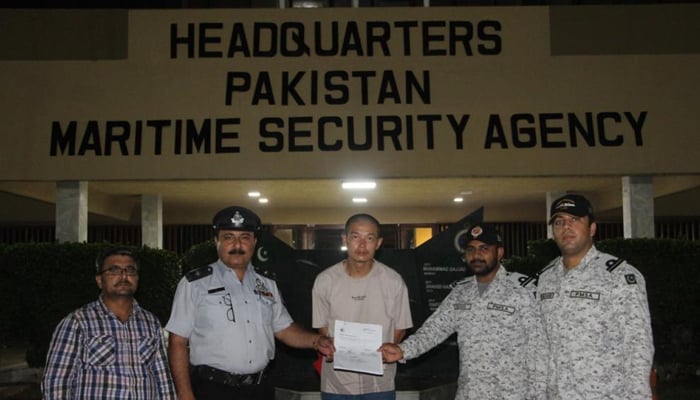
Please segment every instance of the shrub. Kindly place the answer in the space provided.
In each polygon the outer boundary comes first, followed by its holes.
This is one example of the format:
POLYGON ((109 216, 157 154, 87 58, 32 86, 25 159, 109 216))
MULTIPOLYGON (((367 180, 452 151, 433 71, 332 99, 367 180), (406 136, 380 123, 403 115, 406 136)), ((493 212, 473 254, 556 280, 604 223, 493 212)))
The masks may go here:
MULTIPOLYGON (((0 282, 0 299, 3 309, 0 318, 0 339, 7 341, 23 341, 28 343, 27 361, 30 366, 43 366, 51 336, 56 326, 68 313, 97 298, 100 293, 95 281, 95 262, 97 254, 111 244, 61 243, 20 243, 0 247, 0 272, 4 277, 0 282)), ((180 275, 179 257, 171 251, 144 248, 132 248, 140 261, 140 281, 136 297, 140 305, 156 314, 163 323, 167 320, 176 285, 180 275)))
MULTIPOLYGON (((655 363, 660 364, 674 363, 697 366, 697 355, 700 350, 700 293, 697 289, 697 284, 700 280, 700 268, 697 263, 700 258, 700 242, 669 239, 610 239, 596 242, 596 246, 599 250, 623 258, 640 271, 645 278, 655 346, 655 363)), ((511 270, 529 274, 542 268, 560 253, 551 240, 530 242, 528 246, 529 252, 526 257, 514 257, 503 262, 511 270)))
POLYGON ((213 239, 208 241, 194 245, 183 255, 182 262, 182 272, 183 274, 193 269, 208 265, 218 260, 218 256, 213 239))

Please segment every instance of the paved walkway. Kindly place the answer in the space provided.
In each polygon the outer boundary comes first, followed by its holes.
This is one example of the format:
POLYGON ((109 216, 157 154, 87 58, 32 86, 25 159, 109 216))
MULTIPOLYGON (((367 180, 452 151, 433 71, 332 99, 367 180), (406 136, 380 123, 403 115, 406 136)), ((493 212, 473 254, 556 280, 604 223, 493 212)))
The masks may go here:
POLYGON ((25 348, 21 346, 0 346, 0 399, 13 400, 36 400, 41 398, 38 384, 41 373, 39 369, 28 367, 25 361, 25 348))
MULTIPOLYGON (((39 385, 41 370, 37 368, 29 368, 25 361, 25 348, 21 346, 7 347, 0 346, 0 400, 41 400, 39 385)), ((435 399, 440 400, 454 397, 455 384, 448 384, 421 391, 410 390, 397 392, 397 400, 435 399)), ((304 392, 278 388, 276 398, 283 400, 287 399, 302 400, 315 400, 320 398, 318 391, 304 392)))

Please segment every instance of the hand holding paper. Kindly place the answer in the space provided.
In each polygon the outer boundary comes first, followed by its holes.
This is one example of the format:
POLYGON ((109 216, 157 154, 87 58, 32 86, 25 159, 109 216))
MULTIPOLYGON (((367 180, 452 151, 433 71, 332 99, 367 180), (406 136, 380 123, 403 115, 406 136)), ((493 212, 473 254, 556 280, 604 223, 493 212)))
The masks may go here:
POLYGON ((378 350, 382 344, 382 326, 375 324, 367 324, 350 322, 335 320, 334 341, 336 351, 334 357, 334 368, 378 375, 383 375, 382 354, 378 350))

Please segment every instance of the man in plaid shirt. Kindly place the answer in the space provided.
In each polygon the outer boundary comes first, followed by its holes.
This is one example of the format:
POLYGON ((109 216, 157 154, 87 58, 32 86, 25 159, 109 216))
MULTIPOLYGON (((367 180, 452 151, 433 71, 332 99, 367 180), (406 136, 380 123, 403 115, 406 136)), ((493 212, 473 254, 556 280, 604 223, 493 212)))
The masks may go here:
POLYGON ((138 285, 138 266, 134 255, 128 248, 111 248, 102 253, 97 260, 96 282, 102 293, 98 300, 87 304, 71 313, 62 320, 55 330, 50 346, 41 387, 44 400, 63 399, 176 399, 175 393, 168 365, 161 326, 155 315, 139 306, 133 297, 138 285))

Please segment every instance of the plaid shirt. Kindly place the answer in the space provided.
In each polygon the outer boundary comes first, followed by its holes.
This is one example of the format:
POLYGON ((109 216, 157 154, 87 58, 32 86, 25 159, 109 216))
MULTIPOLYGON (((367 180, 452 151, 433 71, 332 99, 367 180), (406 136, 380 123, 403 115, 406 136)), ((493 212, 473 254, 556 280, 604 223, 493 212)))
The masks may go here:
POLYGON ((64 399, 176 399, 175 393, 168 365, 160 323, 152 313, 142 308, 134 301, 133 313, 124 324, 108 309, 100 298, 71 313, 60 322, 55 331, 50 346, 43 378, 41 383, 44 400, 64 399))

